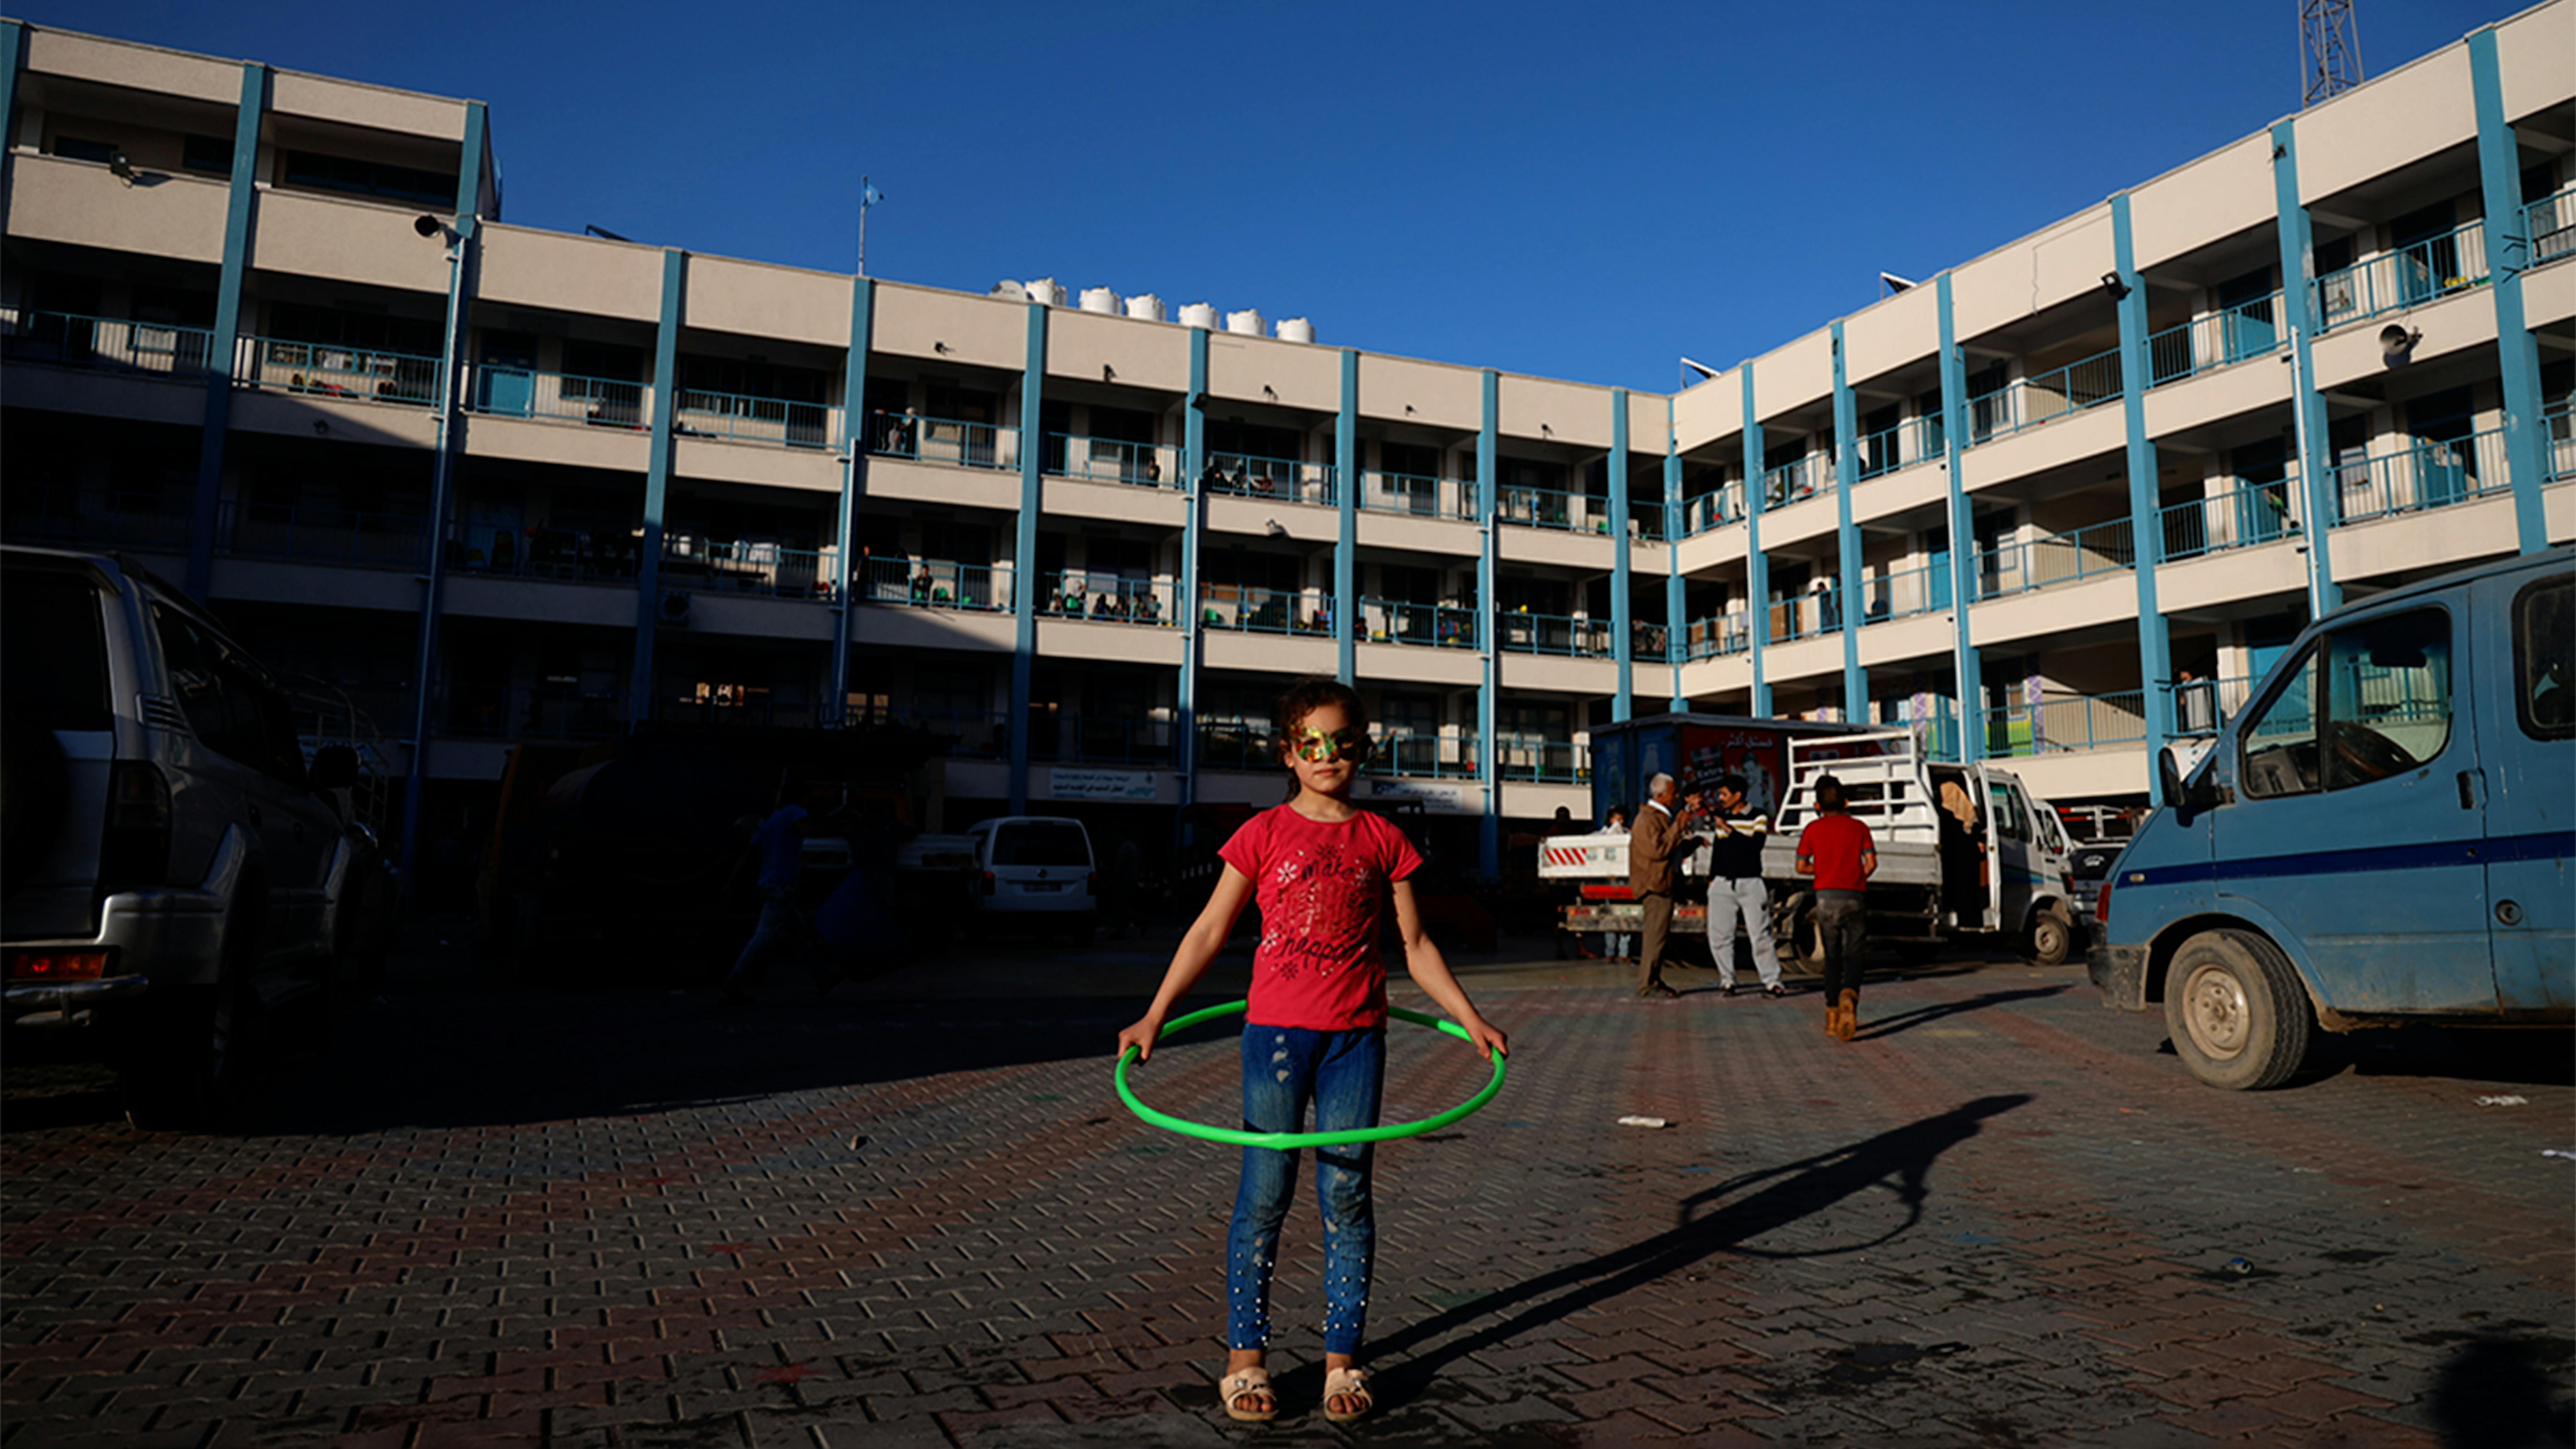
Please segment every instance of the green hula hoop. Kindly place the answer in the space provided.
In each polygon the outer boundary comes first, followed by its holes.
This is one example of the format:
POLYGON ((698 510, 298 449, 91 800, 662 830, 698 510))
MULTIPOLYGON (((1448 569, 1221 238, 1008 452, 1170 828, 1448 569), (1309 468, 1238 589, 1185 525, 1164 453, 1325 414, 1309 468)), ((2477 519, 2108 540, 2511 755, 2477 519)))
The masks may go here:
MULTIPOLYGON (((1338 1146, 1398 1139, 1426 1133, 1457 1122, 1483 1107, 1504 1086, 1506 1058, 1499 1052, 1492 1054, 1492 1079, 1464 1104, 1416 1121, 1337 1131, 1267 1133, 1206 1125, 1171 1116, 1141 1103, 1128 1084, 1127 1069, 1137 1050, 1132 1045, 1121 1051, 1113 1075, 1119 1096, 1136 1116, 1151 1124, 1182 1135, 1224 1144, 1278 1150, 1338 1146)), ((1164 1037, 1211 1019, 1245 1013, 1249 1001, 1240 1000, 1190 1013, 1165 1024, 1158 1036, 1164 1037)), ((1470 1040, 1464 1029, 1450 1020, 1391 1005, 1390 1016, 1470 1040)))

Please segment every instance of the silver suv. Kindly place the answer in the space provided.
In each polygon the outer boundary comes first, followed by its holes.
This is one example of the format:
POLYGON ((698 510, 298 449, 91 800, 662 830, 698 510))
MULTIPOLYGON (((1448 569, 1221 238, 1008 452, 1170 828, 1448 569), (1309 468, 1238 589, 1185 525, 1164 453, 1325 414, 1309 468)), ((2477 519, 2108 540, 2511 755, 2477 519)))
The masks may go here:
POLYGON ((248 1030, 288 1006, 319 1001, 334 971, 344 889, 363 854, 363 840, 328 793, 355 783, 355 752, 327 747, 307 769, 291 703, 277 681, 189 600, 148 573, 109 557, 12 547, 0 557, 0 947, 6 956, 5 1017, 11 1029, 96 1027, 147 1115, 182 1120, 210 1118, 239 1085, 248 1030))

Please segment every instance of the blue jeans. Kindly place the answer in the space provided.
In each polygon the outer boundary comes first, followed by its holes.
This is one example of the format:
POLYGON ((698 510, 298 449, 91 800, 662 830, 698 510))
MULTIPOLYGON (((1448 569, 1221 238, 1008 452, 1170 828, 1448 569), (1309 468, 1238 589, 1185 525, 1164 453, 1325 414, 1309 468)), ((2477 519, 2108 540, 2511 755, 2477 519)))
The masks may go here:
MULTIPOLYGON (((1378 1126, 1385 1060, 1384 1028, 1339 1031, 1248 1025, 1242 1034, 1243 1116, 1248 1131, 1299 1131, 1311 1100, 1316 1131, 1378 1126)), ((1355 1354, 1362 1338, 1373 1260, 1372 1143, 1317 1150, 1317 1193, 1326 1239, 1324 1344, 1327 1353, 1355 1354)), ((1246 1147, 1239 1191, 1228 1235, 1229 1345, 1235 1349, 1265 1349, 1269 1332, 1269 1293, 1282 1224, 1294 1193, 1299 1153, 1246 1147)))

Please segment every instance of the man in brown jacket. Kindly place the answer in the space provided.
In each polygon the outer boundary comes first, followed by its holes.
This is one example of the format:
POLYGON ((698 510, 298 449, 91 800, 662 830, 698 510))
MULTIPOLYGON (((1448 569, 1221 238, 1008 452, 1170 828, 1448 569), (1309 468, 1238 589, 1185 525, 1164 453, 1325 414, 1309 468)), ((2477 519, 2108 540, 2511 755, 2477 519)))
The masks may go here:
POLYGON ((1679 813, 1676 782, 1669 774, 1658 773, 1649 780, 1649 798, 1631 827, 1629 839, 1629 883, 1644 911, 1643 939, 1639 954, 1640 973, 1637 994, 1645 998, 1674 998, 1680 994, 1661 979, 1678 881, 1678 854, 1692 847, 1679 813))

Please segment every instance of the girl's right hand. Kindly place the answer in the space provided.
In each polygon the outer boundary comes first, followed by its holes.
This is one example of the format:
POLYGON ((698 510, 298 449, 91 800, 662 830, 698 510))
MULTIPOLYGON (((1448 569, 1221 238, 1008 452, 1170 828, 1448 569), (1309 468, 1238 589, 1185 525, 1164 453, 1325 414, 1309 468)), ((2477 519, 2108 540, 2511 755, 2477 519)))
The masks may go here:
POLYGON ((1118 1053, 1122 1055, 1130 1045, 1137 1047, 1139 1063, 1149 1061, 1153 1043, 1160 1034, 1162 1023, 1160 1016, 1150 1013, 1120 1032, 1118 1038, 1118 1053))

